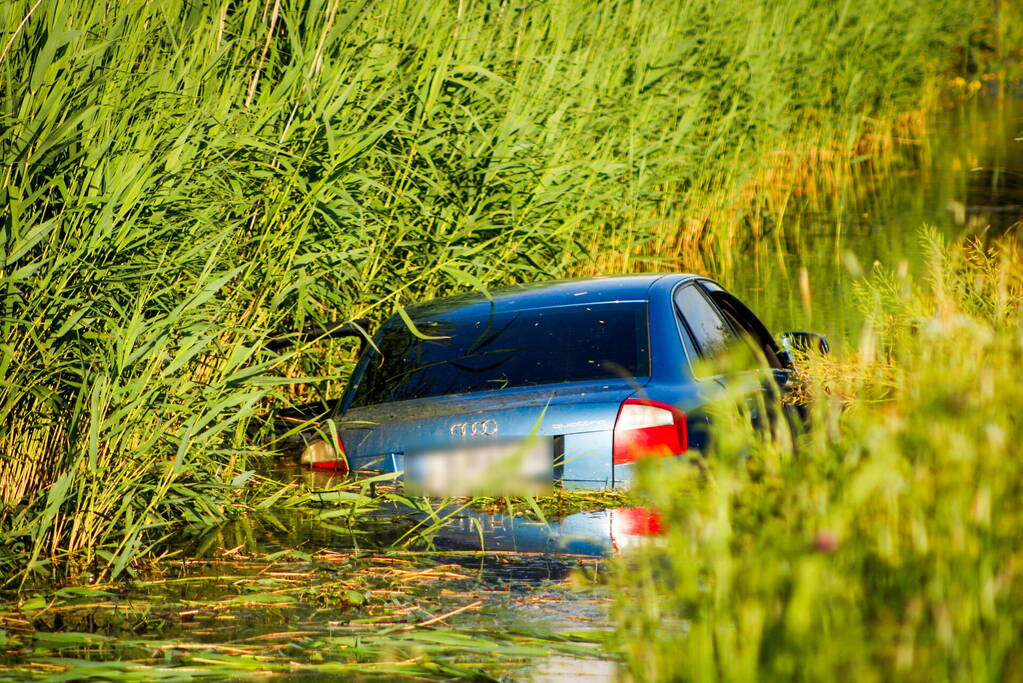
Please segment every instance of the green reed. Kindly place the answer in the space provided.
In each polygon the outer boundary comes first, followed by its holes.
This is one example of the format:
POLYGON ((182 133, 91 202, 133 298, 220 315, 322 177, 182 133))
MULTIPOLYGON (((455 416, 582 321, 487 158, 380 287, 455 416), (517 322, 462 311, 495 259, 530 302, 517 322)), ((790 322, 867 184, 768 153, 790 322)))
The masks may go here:
POLYGON ((869 318, 858 347, 837 359, 808 359, 807 372, 816 401, 809 430, 793 447, 783 439, 765 439, 751 431, 748 416, 723 407, 717 431, 717 447, 701 468, 681 464, 649 481, 643 492, 664 512, 668 532, 663 544, 618 562, 618 644, 637 680, 1012 680, 1023 672, 1019 651, 1023 592, 1019 537, 1020 449, 1023 426, 1013 408, 1023 399, 1018 373, 1012 371, 1023 357, 1023 263, 1018 242, 943 244, 934 232, 926 234, 927 269, 921 277, 879 269, 860 281, 858 294, 869 318))
POLYGON ((1005 27, 987 3, 878 0, 831 6, 804 0, 747 3, 673 2, 426 3, 397 0, 358 3, 285 1, 104 3, 16 0, 0 11, 0 328, 0 548, 4 576, 61 572, 69 560, 119 573, 136 558, 161 548, 183 522, 210 526, 239 513, 248 487, 231 485, 260 444, 247 438, 246 424, 274 398, 302 395, 294 387, 314 378, 329 391, 347 368, 348 349, 330 344, 277 357, 262 350, 267 334, 316 322, 383 316, 402 303, 448 291, 595 270, 598 255, 651 248, 650 212, 686 209, 717 188, 740 185, 782 140, 854 139, 860 118, 912 105, 932 74, 984 59, 984 37, 1005 27))

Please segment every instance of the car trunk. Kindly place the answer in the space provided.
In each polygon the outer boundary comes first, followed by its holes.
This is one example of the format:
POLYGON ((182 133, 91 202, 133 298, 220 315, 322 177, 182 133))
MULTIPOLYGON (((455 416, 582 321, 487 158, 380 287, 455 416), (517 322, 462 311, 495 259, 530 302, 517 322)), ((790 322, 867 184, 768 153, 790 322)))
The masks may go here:
POLYGON ((351 468, 388 472, 405 470, 407 457, 484 447, 493 444, 516 444, 528 440, 549 442, 552 456, 551 474, 560 484, 570 488, 606 488, 614 485, 611 457, 613 428, 621 403, 642 387, 637 382, 616 379, 597 382, 578 382, 454 396, 441 396, 353 409, 345 415, 340 426, 340 433, 351 468))

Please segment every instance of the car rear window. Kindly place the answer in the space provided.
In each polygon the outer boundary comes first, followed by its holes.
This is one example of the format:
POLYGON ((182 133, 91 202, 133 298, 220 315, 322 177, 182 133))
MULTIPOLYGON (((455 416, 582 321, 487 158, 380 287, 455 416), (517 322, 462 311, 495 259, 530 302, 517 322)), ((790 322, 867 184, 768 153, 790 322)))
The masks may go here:
POLYGON ((619 377, 644 377, 650 374, 647 310, 646 302, 614 303, 555 307, 417 322, 416 326, 424 335, 446 337, 442 339, 419 339, 397 318, 386 325, 378 342, 381 355, 373 351, 351 403, 355 407, 434 396, 619 377))

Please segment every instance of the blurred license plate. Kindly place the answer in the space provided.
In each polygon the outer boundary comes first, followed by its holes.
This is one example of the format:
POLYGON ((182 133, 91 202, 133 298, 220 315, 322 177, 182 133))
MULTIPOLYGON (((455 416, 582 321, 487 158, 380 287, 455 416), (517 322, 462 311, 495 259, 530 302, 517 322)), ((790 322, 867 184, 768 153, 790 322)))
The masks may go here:
POLYGON ((453 449, 406 454, 404 479, 406 492, 417 495, 440 496, 497 495, 535 495, 551 488, 553 473, 553 443, 551 437, 536 437, 523 442, 494 442, 453 449))

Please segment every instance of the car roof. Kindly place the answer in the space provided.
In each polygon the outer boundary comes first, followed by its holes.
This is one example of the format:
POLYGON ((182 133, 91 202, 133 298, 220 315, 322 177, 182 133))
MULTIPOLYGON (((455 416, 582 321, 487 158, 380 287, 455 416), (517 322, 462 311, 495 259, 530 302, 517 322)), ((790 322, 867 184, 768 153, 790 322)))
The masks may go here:
POLYGON ((576 304, 587 304, 618 301, 642 301, 648 298, 651 287, 656 283, 671 286, 678 282, 700 276, 676 273, 668 274, 648 274, 620 275, 529 283, 489 290, 490 298, 479 291, 437 299, 408 307, 407 312, 413 320, 422 320, 464 312, 469 313, 474 308, 485 308, 489 311, 508 311, 576 304))

